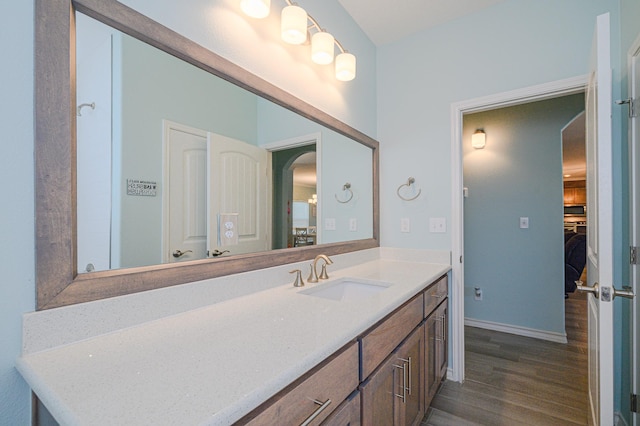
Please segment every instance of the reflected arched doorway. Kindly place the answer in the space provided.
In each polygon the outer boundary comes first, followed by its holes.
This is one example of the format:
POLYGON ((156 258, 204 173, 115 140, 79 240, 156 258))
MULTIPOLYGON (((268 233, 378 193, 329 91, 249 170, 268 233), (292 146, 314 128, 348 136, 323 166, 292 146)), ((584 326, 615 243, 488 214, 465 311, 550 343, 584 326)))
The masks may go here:
MULTIPOLYGON (((317 207, 313 195, 317 193, 316 150, 316 144, 312 144, 273 152, 272 153, 273 193, 273 249, 287 248, 296 245, 294 236, 296 228, 314 228, 316 224, 316 217, 317 207)), ((310 244, 313 239, 309 239, 310 244)))

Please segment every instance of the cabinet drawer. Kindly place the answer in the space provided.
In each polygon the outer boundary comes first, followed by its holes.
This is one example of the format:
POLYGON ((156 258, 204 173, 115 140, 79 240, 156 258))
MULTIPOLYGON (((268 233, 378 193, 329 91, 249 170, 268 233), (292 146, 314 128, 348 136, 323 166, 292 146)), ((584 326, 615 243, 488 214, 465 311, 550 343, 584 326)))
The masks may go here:
POLYGON ((276 424, 299 425, 317 411, 322 410, 310 424, 318 425, 348 397, 358 387, 358 346, 355 342, 337 356, 332 356, 319 367, 313 370, 310 376, 302 379, 280 393, 258 409, 256 413, 252 413, 240 423, 252 425, 272 425, 276 424), (320 404, 326 404, 324 410, 320 404))
POLYGON ((425 291, 424 296, 424 318, 428 317, 435 308, 447 297, 448 293, 448 278, 446 275, 432 285, 425 291))
POLYGON ((386 319, 361 338, 362 360, 362 380, 368 377, 374 370, 404 339, 423 319, 423 296, 421 293, 386 319))

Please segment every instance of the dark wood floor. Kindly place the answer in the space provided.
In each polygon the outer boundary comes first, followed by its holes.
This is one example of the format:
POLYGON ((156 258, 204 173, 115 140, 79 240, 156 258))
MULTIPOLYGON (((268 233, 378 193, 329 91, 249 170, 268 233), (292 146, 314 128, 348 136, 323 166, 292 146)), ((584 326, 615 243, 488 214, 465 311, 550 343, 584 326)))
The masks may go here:
POLYGON ((588 409, 587 392, 587 343, 586 298, 584 294, 573 293, 565 302, 565 316, 568 344, 562 344, 470 327, 465 327, 466 380, 463 384, 447 381, 441 387, 423 421, 422 426, 463 425, 586 425, 588 409))

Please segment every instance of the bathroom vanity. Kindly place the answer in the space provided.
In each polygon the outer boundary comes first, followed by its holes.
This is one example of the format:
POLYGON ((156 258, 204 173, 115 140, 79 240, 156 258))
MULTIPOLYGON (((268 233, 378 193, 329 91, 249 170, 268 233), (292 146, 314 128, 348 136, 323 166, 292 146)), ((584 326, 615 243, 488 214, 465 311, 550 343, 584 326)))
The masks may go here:
POLYGON ((309 269, 309 261, 173 287, 27 314, 24 321, 25 354, 17 361, 18 368, 43 404, 61 424, 253 424, 300 424, 317 413, 311 424, 346 424, 348 419, 370 425, 372 418, 387 418, 390 424, 412 424, 421 419, 446 370, 448 252, 429 258, 421 251, 378 248, 332 257, 328 280, 298 288, 292 286, 291 268, 309 269), (326 289, 337 286, 366 288, 340 296, 326 289))

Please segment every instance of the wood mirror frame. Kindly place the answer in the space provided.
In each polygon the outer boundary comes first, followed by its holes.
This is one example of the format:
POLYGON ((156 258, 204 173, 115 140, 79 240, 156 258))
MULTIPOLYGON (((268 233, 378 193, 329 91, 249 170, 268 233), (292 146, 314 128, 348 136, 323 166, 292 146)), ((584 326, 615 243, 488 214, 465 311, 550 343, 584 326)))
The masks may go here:
POLYGON ((35 176, 36 216, 36 301, 38 310, 46 309, 122 295, 311 259, 320 253, 335 255, 379 246, 379 150, 377 141, 247 71, 188 39, 115 0, 35 0, 35 176), (88 273, 79 275, 77 271, 76 214, 75 11, 81 12, 104 23, 243 88, 358 142, 372 149, 373 173, 373 231, 370 239, 278 250, 221 258, 88 273))

